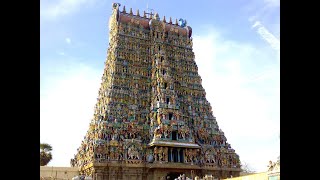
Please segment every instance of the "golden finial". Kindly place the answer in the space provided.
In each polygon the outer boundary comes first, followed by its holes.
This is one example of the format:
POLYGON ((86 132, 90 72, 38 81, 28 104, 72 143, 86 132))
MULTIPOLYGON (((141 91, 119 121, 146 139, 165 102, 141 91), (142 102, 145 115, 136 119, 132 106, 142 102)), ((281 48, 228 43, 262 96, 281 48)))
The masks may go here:
POLYGON ((164 21, 166 24, 166 20, 164 15, 163 19, 163 23, 164 21))
POLYGON ((172 24, 172 18, 170 17, 169 23, 172 24))
POLYGON ((132 8, 130 8, 130 10, 129 14, 132 15, 133 15, 132 8))
POLYGON ((166 20, 166 16, 163 16, 163 17, 162 21, 166 23, 167 21, 166 20))
POLYGON ((138 8, 137 13, 136 15, 140 17, 139 10, 138 8))
POLYGON ((146 12, 144 10, 144 14, 143 17, 146 18, 146 12))
POLYGON ((156 12, 154 16, 154 20, 155 19, 160 21, 160 18, 158 13, 156 12))
POLYGON ((126 10, 124 5, 123 8, 122 12, 125 13, 126 13, 126 10))

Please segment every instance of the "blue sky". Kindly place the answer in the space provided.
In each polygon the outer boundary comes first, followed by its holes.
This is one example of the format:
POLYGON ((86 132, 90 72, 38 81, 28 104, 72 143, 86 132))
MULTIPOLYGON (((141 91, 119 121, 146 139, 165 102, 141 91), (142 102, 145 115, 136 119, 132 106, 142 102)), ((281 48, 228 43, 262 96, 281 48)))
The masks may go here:
POLYGON ((40 97, 40 141, 53 145, 53 159, 48 166, 69 166, 69 162, 82 140, 88 128, 97 96, 108 48, 108 22, 113 2, 118 2, 128 10, 132 7, 134 14, 138 8, 141 14, 148 7, 159 13, 161 20, 165 14, 167 21, 171 15, 173 20, 180 18, 187 19, 187 25, 192 26, 194 45, 195 59, 207 94, 207 98, 211 104, 219 126, 224 131, 228 141, 240 156, 241 161, 247 163, 255 171, 266 171, 269 160, 275 160, 280 153, 280 42, 280 0, 238 0, 230 1, 220 0, 176 1, 162 0, 123 0, 115 1, 103 0, 41 0, 40 23, 40 67, 41 82, 40 97))

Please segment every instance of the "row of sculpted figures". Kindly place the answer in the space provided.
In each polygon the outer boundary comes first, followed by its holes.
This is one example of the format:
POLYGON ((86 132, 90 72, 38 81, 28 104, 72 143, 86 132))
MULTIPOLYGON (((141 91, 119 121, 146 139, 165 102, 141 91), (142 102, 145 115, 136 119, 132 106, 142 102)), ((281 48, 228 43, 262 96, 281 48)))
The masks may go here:
MULTIPOLYGON (((150 163, 168 163, 172 162, 190 164, 205 165, 209 165, 217 167, 221 167, 236 168, 240 167, 239 156, 232 151, 232 149, 218 148, 199 149, 187 148, 180 148, 161 146, 151 147, 147 148, 146 145, 139 142, 135 142, 131 140, 128 140, 124 142, 111 141, 109 144, 99 144, 95 145, 94 150, 94 154, 93 161, 100 163, 111 161, 123 161, 127 163, 141 163, 145 162, 150 163)), ((74 159, 71 159, 71 166, 82 166, 88 163, 88 159, 86 154, 82 154, 74 159)))

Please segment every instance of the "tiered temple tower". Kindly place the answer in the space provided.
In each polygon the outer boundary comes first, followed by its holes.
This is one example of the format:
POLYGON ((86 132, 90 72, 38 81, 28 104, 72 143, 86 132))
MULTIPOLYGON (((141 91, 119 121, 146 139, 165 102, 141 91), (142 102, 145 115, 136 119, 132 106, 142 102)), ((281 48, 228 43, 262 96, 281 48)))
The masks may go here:
POLYGON ((164 17, 161 21, 158 14, 146 13, 140 14, 138 10, 134 15, 131 8, 128 13, 123 5, 123 11, 119 10, 121 4, 113 3, 113 11, 109 21, 109 48, 101 85, 94 112, 94 117, 77 153, 71 161, 71 165, 80 168, 80 172, 97 180, 108 179, 148 179, 175 178, 180 174, 184 174, 189 177, 202 176, 209 174, 218 177, 238 176, 240 171, 240 164, 239 157, 227 142, 226 138, 219 127, 211 109, 210 103, 206 99, 206 94, 201 82, 192 48, 192 30, 183 19, 177 20, 173 23, 171 17, 168 23, 164 17))

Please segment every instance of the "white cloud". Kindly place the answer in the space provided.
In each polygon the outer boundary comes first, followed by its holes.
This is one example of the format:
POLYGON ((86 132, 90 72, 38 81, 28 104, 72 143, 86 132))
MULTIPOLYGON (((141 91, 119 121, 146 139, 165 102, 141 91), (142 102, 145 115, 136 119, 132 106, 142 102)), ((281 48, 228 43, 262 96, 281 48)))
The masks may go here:
POLYGON ((248 21, 263 24, 265 25, 261 28, 262 34, 267 28, 267 31, 275 37, 280 39, 280 7, 280 0, 271 0, 257 1, 253 0, 246 6, 250 8, 246 8, 250 20, 248 21))
POLYGON ((84 64, 80 64, 75 62, 67 65, 52 66, 48 69, 42 68, 42 74, 40 106, 40 138, 41 142, 45 142, 51 144, 53 148, 53 160, 48 164, 52 166, 69 166, 70 160, 76 152, 88 128, 89 123, 93 115, 93 108, 95 104, 101 77, 101 70, 96 70, 84 64), (59 74, 53 76, 47 75, 50 73, 54 73, 59 74))
POLYGON ((269 43, 272 48, 279 52, 280 52, 280 40, 276 38, 273 34, 269 32, 267 28, 262 25, 259 21, 255 21, 254 26, 253 24, 252 28, 256 28, 257 29, 257 33, 268 43, 269 43))
POLYGON ((279 96, 279 65, 277 62, 277 54, 271 51, 267 51, 252 44, 229 41, 225 40, 215 31, 209 31, 203 36, 194 36, 194 46, 195 58, 203 84, 207 94, 207 99, 211 104, 219 126, 224 131, 229 142, 239 155, 241 160, 248 163, 257 171, 265 171, 269 160, 275 160, 279 154, 279 144, 278 137, 280 129, 279 96))
POLYGON ((82 7, 94 4, 97 1, 95 0, 59 0, 55 2, 52 2, 51 0, 51 4, 49 4, 46 2, 45 2, 42 0, 41 2, 40 15, 42 18, 49 19, 53 19, 79 11, 82 7))
POLYGON ((71 44, 71 39, 70 38, 66 38, 65 40, 67 44, 71 44))
MULTIPOLYGON (((254 28, 258 26, 261 26, 261 23, 259 21, 255 21, 255 22, 252 26, 252 28, 254 28)), ((250 18, 249 21, 252 21, 253 18, 250 18)))

